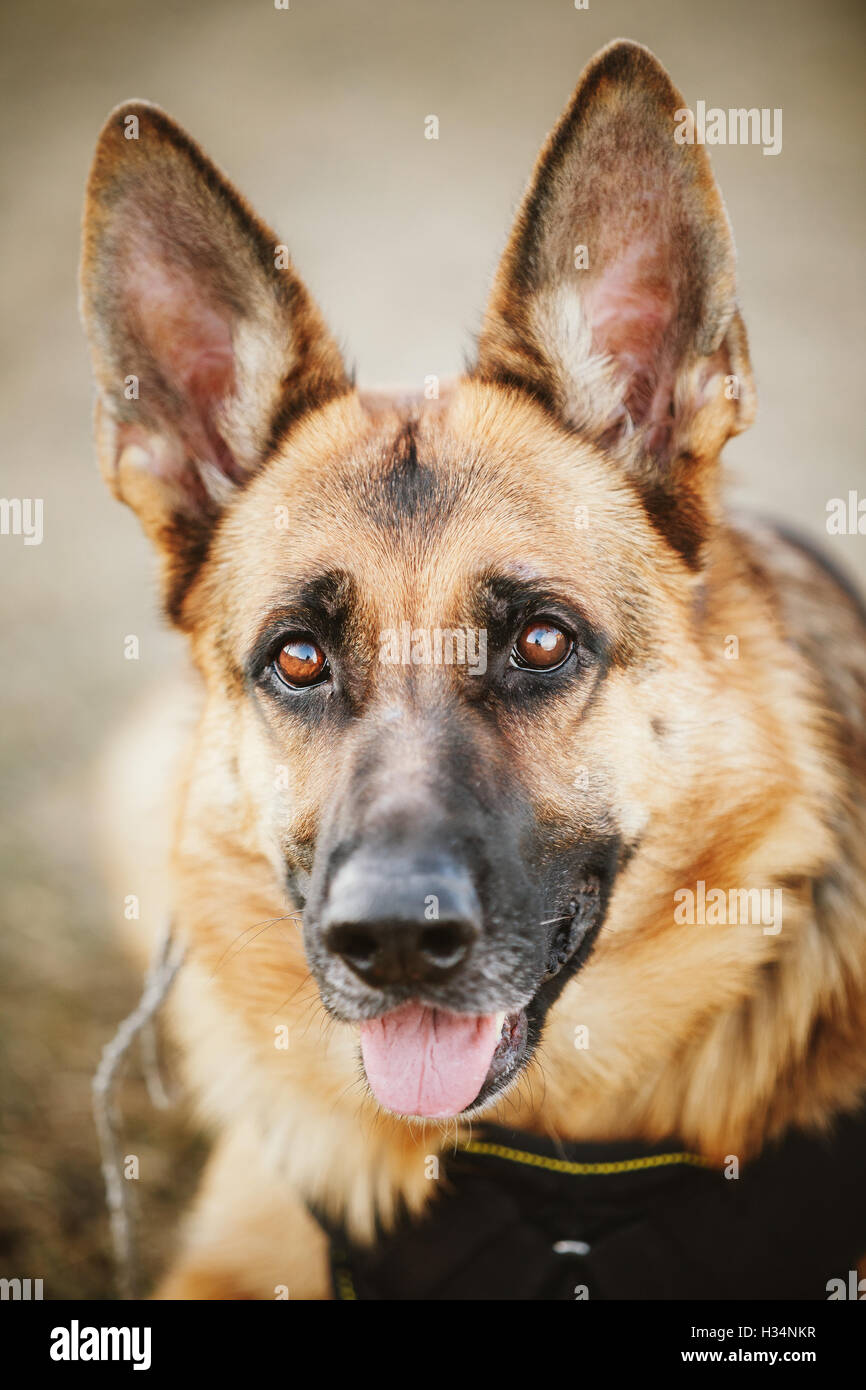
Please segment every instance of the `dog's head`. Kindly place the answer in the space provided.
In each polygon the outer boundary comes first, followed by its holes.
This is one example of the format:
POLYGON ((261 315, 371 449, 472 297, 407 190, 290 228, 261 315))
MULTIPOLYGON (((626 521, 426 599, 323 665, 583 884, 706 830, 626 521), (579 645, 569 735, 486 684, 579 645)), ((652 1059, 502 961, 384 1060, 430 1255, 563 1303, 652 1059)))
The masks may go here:
POLYGON ((438 397, 401 405, 360 396, 284 248, 187 137, 155 107, 135 102, 113 113, 100 141, 87 197, 82 295, 99 387, 97 428, 102 467, 114 492, 136 509, 162 557, 166 609, 188 635, 208 693, 197 778, 198 816, 229 858, 238 844, 265 859, 302 918, 305 954, 327 1010, 359 1028, 368 1078, 379 1101, 398 1113, 448 1116, 478 1109, 522 1073, 553 1000, 596 945, 611 895, 646 830, 672 797, 670 734, 706 687, 701 658, 687 637, 696 581, 713 538, 719 447, 750 420, 752 388, 744 331, 735 305, 731 233, 703 148, 676 139, 680 95, 646 49, 618 42, 591 63, 539 160, 497 275, 472 371, 438 397))

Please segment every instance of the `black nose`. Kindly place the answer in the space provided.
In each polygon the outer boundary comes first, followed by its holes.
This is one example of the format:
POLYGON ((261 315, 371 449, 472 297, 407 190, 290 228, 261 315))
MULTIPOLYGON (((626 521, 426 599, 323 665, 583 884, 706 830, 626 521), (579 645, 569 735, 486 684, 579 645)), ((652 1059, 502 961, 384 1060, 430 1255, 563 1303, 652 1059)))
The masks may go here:
POLYGON ((335 874, 320 921, 326 946, 368 984, 380 986, 408 983, 431 983, 444 979, 466 959, 481 930, 480 904, 467 869, 451 860, 436 860, 426 864, 415 859, 383 858, 359 853, 351 857, 335 874))

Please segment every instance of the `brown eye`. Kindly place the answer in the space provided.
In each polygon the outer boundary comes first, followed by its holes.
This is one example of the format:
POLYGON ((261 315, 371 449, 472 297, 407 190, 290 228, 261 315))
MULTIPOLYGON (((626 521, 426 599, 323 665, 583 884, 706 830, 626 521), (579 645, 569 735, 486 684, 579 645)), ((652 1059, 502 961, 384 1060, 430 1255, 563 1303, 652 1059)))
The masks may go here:
POLYGON ((515 665, 538 670, 551 670, 561 665, 572 652, 574 644, 572 638, 560 628, 548 621, 542 619, 532 621, 525 626, 518 637, 513 650, 512 658, 515 665))
POLYGON ((280 674, 286 683, 293 687, 301 688, 318 683, 328 674, 328 662, 321 648, 308 636, 299 636, 288 641, 281 649, 276 659, 280 674))

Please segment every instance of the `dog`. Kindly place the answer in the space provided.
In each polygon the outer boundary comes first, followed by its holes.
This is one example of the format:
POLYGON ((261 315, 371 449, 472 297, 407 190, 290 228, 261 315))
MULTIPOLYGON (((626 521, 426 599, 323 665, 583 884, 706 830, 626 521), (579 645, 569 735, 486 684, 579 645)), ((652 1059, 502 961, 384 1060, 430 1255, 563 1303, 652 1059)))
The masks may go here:
POLYGON ((190 720, 175 720, 169 695, 132 725, 110 775, 114 861, 146 877, 154 921, 164 907, 187 954, 168 1007, 188 1083, 216 1142, 176 1260, 157 1298, 824 1297, 866 1247, 863 1188, 866 1003, 866 658, 863 606, 825 561, 775 526, 725 510, 719 452, 755 415, 755 388, 736 290, 732 231, 703 146, 673 138, 684 100, 648 49, 618 40, 592 59, 538 159, 495 277, 472 365, 441 391, 361 393, 283 245, 186 134, 157 107, 137 100, 114 111, 100 135, 86 196, 81 302, 97 380, 96 443, 110 490, 135 510, 159 557, 164 610, 191 650, 190 720))

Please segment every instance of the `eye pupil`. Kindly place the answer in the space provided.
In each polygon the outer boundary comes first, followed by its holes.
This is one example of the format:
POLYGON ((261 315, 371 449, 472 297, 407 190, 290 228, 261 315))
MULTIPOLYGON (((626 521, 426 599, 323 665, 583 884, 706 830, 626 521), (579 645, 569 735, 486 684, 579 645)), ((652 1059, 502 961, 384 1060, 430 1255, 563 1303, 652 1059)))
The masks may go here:
POLYGON ((322 679, 327 669, 327 660, 321 649, 310 637, 299 637, 291 640, 282 647, 277 657, 277 664, 284 679, 292 686, 301 687, 311 685, 322 679))
POLYGON ((570 636, 560 628, 549 622, 542 620, 535 620, 526 625, 520 634, 515 645, 514 654, 519 665, 542 670, 550 670, 562 664, 570 654, 573 647, 573 642, 570 636))

